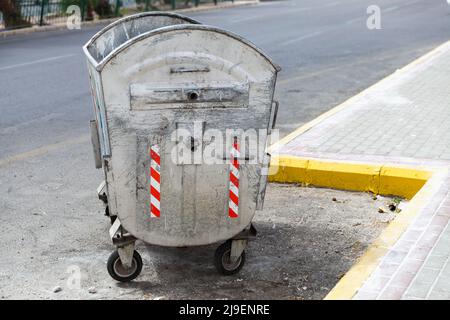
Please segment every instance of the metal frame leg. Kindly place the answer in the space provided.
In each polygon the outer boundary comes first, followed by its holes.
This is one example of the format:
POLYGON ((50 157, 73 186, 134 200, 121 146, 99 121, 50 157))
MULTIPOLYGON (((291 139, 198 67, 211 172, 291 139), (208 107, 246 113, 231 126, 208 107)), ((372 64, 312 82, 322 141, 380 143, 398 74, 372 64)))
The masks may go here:
POLYGON ((131 268, 135 246, 136 239, 125 230, 122 226, 120 220, 116 218, 109 231, 111 239, 113 243, 117 248, 120 259, 122 263, 125 267, 131 268))
POLYGON ((245 249, 248 243, 248 240, 240 239, 242 240, 232 240, 231 247, 230 259, 232 263, 236 262, 238 260, 242 253, 245 249))
POLYGON ((118 252, 120 259, 122 263, 126 268, 130 268, 132 267, 132 263, 135 246, 135 242, 131 242, 123 246, 118 247, 118 252))

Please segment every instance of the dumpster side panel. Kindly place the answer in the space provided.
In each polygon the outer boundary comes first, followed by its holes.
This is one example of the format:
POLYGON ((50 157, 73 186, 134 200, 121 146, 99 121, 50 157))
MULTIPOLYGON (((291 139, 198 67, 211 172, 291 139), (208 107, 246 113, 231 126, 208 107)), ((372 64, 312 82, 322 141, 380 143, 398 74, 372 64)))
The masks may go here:
POLYGON ((106 186, 109 203, 108 202, 110 215, 117 215, 116 199, 115 192, 113 185, 111 182, 114 181, 110 167, 107 159, 110 157, 110 143, 107 123, 106 106, 103 91, 103 85, 101 75, 92 64, 88 60, 88 70, 90 82, 91 94, 93 101, 93 111, 97 127, 100 146, 100 150, 103 168, 105 176, 106 186))

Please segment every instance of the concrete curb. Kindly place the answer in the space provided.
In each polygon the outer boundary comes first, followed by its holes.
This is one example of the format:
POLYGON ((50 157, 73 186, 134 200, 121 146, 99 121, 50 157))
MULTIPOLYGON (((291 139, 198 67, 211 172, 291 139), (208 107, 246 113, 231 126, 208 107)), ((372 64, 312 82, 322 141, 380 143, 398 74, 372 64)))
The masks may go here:
MULTIPOLYGON (((389 158, 385 158, 383 163, 368 163, 310 158, 302 158, 283 154, 272 157, 270 181, 274 182, 297 183, 354 191, 372 192, 376 194, 401 196, 411 200, 407 208, 398 215, 369 247, 363 255, 339 281, 324 299, 329 300, 352 299, 362 285, 377 267, 383 257, 401 236, 413 220, 432 200, 441 186, 448 177, 448 165, 432 166, 417 164, 403 165, 391 164, 389 158)), ((294 139, 335 114, 349 106, 357 99, 366 94, 371 88, 387 81, 394 80, 399 73, 405 73, 413 67, 426 62, 445 47, 450 45, 450 41, 443 44, 399 70, 315 119, 297 129, 275 144, 269 147, 269 153, 275 154, 284 146, 294 139)))
MULTIPOLYGON (((257 0, 246 0, 242 1, 239 1, 223 3, 218 3, 217 5, 213 5, 207 4, 197 7, 182 9, 170 11, 171 12, 183 13, 207 11, 245 6, 254 5, 258 4, 261 1, 257 0)), ((15 36, 28 34, 38 32, 52 31, 67 30, 66 23, 57 24, 46 26, 35 26, 27 28, 12 30, 4 31, 0 31, 0 39, 15 36)), ((109 24, 123 17, 118 17, 116 18, 104 19, 100 20, 83 22, 81 26, 86 27, 105 25, 109 24)))

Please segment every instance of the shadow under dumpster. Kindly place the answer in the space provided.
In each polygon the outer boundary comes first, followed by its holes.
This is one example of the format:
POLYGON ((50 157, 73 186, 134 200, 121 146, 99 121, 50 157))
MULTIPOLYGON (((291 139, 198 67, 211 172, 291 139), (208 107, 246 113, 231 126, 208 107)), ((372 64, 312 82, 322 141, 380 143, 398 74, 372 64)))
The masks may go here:
POLYGON ((246 255, 246 264, 239 274, 227 277, 217 274, 212 263, 216 245, 197 247, 167 248, 142 244, 138 247, 142 252, 145 266, 141 276, 131 283, 117 285, 128 290, 137 290, 144 299, 322 299, 384 227, 385 222, 376 209, 382 199, 374 201, 368 194, 351 193, 333 190, 306 188, 271 184, 268 190, 266 208, 261 214, 255 216, 255 226, 259 232, 257 238, 250 242, 246 255), (282 206, 289 201, 289 208, 282 206))

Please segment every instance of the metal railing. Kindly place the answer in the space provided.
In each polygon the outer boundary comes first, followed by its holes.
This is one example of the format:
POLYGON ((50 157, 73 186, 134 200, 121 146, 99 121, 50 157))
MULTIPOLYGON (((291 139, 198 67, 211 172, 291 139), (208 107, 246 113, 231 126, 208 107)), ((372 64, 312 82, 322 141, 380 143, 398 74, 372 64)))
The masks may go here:
POLYGON ((46 24, 46 20, 50 20, 54 23, 63 22, 66 16, 62 14, 61 8, 62 2, 59 0, 2 0, 0 3, 0 10, 1 14, 0 21, 0 28, 16 28, 25 27, 33 25, 42 25, 46 24))
MULTIPOLYGON (((0 31, 3 30, 28 27, 35 25, 41 26, 64 23, 70 15, 74 14, 72 5, 77 6, 80 20, 84 21, 123 16, 145 11, 173 10, 200 6, 206 4, 215 4, 226 1, 226 0, 0 0, 0 31)), ((229 1, 234 2, 234 0, 228 0, 229 1)))

